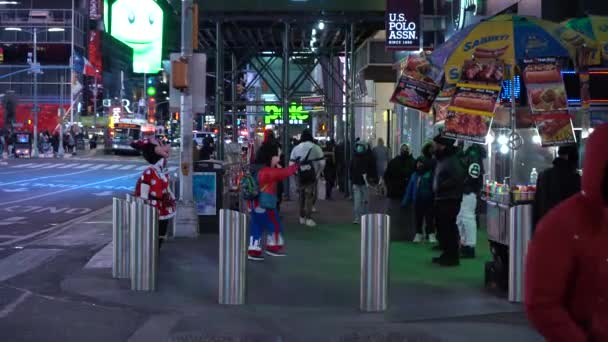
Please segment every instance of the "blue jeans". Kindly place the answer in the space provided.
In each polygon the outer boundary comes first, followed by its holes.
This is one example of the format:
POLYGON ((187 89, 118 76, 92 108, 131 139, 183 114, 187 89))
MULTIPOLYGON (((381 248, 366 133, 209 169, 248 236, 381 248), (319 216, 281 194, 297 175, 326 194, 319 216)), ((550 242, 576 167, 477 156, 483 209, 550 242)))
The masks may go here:
POLYGON ((362 216, 368 213, 368 187, 365 185, 357 185, 353 184, 354 213, 354 222, 360 222, 361 216, 362 216))
POLYGON ((266 247, 282 247, 284 242, 283 241, 282 233, 283 229, 276 209, 267 209, 263 212, 256 212, 255 209, 251 211, 250 220, 250 235, 249 250, 261 250, 263 245, 262 240, 261 240, 265 229, 267 229, 266 247))

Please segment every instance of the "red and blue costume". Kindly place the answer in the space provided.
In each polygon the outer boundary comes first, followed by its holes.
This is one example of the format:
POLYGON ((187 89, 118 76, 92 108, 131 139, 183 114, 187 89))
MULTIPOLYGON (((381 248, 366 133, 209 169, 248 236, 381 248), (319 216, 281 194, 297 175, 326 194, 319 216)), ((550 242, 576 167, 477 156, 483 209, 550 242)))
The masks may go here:
POLYGON ((260 196, 253 201, 249 201, 250 219, 250 238, 248 252, 249 259, 256 260, 263 260, 263 255, 262 237, 265 228, 268 229, 266 240, 266 253, 275 256, 283 256, 284 241, 282 235, 283 230, 276 207, 277 199, 277 183, 296 173, 298 166, 296 163, 287 168, 281 168, 263 167, 257 173, 257 179, 260 190, 260 196))

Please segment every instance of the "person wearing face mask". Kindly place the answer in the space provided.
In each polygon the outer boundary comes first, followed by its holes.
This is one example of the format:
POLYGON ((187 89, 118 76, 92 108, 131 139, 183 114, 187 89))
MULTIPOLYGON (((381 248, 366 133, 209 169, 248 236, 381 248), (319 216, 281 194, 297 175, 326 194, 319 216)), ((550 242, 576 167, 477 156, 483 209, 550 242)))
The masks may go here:
POLYGON ((384 180, 387 190, 387 196, 392 199, 396 199, 401 200, 405 192, 405 190, 411 176, 415 169, 415 160, 411 154, 409 146, 406 144, 402 144, 400 148, 400 152, 398 156, 393 159, 389 162, 384 175, 384 180))
POLYGON ((582 179, 582 190, 559 204, 544 215, 538 224, 533 238, 529 244, 526 258, 524 302, 527 315, 530 322, 547 341, 581 342, 596 341, 608 341, 608 269, 608 170, 608 124, 603 124, 595 129, 587 140, 582 179))
POLYGON ((436 243, 435 228, 433 210, 433 192, 432 188, 433 178, 433 167, 423 155, 416 160, 416 171, 412 176, 401 204, 405 209, 411 202, 414 207, 415 216, 416 234, 413 241, 415 243, 422 243, 425 239, 423 228, 426 226, 426 234, 430 243, 436 243))
POLYGON ((375 164, 371 156, 367 143, 364 141, 360 140, 355 143, 355 152, 350 167, 351 182, 353 187, 353 197, 354 203, 353 210, 353 224, 360 224, 360 217, 368 213, 368 195, 369 179, 375 175, 375 164))
POLYGON ((433 182, 433 188, 435 208, 435 214, 437 229, 437 238, 439 243, 439 247, 443 252, 439 257, 433 258, 433 262, 443 266, 455 266, 459 265, 459 252, 460 238, 457 223, 457 216, 459 212, 462 198, 465 176, 465 172, 461 162, 458 157, 456 148, 454 146, 454 140, 437 135, 434 139, 434 151, 437 162, 433 182))
POLYGON ((149 203, 157 209, 159 214, 159 240, 158 247, 160 248, 165 237, 168 229, 169 220, 175 216, 176 210, 175 196, 169 186, 169 173, 167 167, 167 163, 170 153, 170 145, 164 144, 160 141, 155 139, 148 139, 150 140, 138 141, 131 144, 134 149, 141 151, 144 158, 150 165, 142 174, 138 179, 135 187, 134 196, 142 198, 149 201, 149 203))

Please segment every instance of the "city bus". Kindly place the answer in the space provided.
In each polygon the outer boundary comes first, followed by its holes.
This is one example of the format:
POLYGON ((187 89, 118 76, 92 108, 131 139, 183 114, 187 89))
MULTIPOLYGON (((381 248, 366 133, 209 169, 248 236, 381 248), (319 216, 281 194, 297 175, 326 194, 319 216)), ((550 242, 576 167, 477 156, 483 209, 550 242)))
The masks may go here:
POLYGON ((112 123, 110 128, 111 150, 114 154, 125 153, 137 153, 137 151, 131 147, 131 143, 144 138, 147 136, 155 136, 155 126, 147 123, 146 119, 139 119, 121 118, 117 121, 112 123))

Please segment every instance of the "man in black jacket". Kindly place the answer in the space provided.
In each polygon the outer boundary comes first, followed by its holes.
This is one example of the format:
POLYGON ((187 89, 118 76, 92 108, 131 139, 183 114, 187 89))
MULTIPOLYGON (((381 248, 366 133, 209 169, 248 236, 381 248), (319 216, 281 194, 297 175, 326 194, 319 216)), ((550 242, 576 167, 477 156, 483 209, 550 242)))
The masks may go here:
POLYGON ((541 172, 538 177, 534 206, 534 227, 546 213, 563 201, 581 190, 581 177, 577 172, 578 160, 579 162, 577 145, 571 145, 567 146, 563 146, 558 149, 558 157, 553 160, 553 166, 541 172))
POLYGON ((434 138, 435 154, 437 161, 433 183, 433 189, 435 196, 435 213, 439 245, 443 252, 439 258, 433 258, 433 262, 437 263, 442 266, 455 266, 459 265, 459 250, 460 238, 458 228, 456 221, 460 208, 463 192, 465 174, 462 164, 457 155, 454 145, 454 140, 438 136, 434 138))

